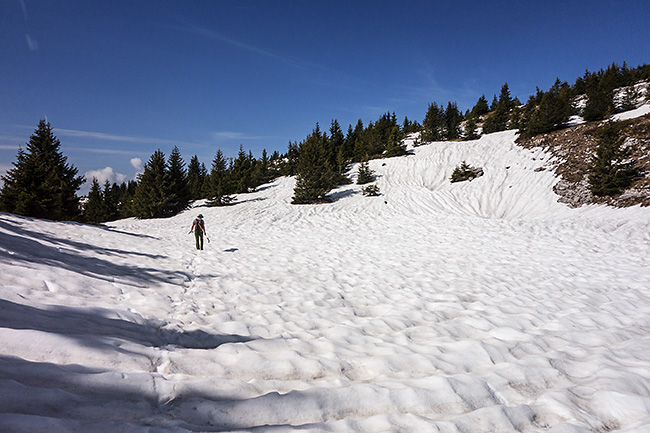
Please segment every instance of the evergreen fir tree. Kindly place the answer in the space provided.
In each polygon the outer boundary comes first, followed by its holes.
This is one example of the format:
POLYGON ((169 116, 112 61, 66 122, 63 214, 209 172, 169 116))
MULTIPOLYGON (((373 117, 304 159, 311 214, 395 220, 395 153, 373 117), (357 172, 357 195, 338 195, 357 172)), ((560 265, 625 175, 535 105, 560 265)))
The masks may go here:
POLYGON ((167 172, 168 180, 168 185, 170 193, 170 213, 176 214, 187 208, 191 200, 191 192, 188 184, 187 173, 184 162, 181 156, 179 149, 175 145, 168 159, 168 168, 167 172))
POLYGON ((423 122, 422 140, 426 142, 442 140, 443 136, 444 114, 444 110, 435 103, 429 103, 428 109, 423 122))
POLYGON ((116 184, 111 185, 107 179, 104 184, 104 188, 102 194, 104 202, 105 217, 104 221, 113 221, 119 218, 118 206, 119 200, 119 191, 116 184))
POLYGON ((230 174, 233 187, 234 193, 247 193, 252 185, 252 173, 254 166, 254 159, 250 153, 248 155, 244 150, 243 145, 240 145, 240 147, 237 158, 234 160, 230 174))
POLYGON ((280 173, 285 176, 292 176, 296 175, 297 171, 298 162, 299 154, 299 147, 298 143, 293 142, 289 141, 288 148, 283 163, 280 170, 280 173))
POLYGON ((638 101, 641 97, 641 93, 639 89, 633 84, 625 89, 621 103, 621 111, 627 111, 635 109, 638 101))
POLYGON ((379 155, 384 151, 384 147, 379 138, 379 132, 375 127, 374 122, 369 122, 368 126, 363 130, 356 140, 354 150, 354 154, 355 160, 361 160, 366 155, 374 156, 379 155))
POLYGON ((167 165, 164 154, 161 150, 157 150, 151 156, 149 160, 144 167, 144 171, 138 178, 139 182, 135 192, 132 205, 132 209, 135 216, 140 219, 151 218, 161 218, 173 215, 172 206, 173 201, 170 192, 169 181, 169 177, 167 173, 167 165))
POLYGON ((365 162, 360 163, 358 170, 357 177, 357 184, 366 184, 375 181, 374 171, 370 169, 368 161, 363 161, 365 162))
POLYGON ((332 154, 331 156, 330 163, 338 169, 341 174, 345 171, 345 166, 339 166, 338 163, 339 154, 345 159, 352 157, 352 152, 348 153, 348 150, 345 145, 345 137, 338 121, 335 119, 332 120, 329 132, 330 146, 332 154))
POLYGON ((262 156, 261 158, 255 161, 254 167, 251 176, 252 188, 256 188, 260 185, 264 184, 268 182, 273 178, 270 167, 270 161, 266 149, 263 149, 262 156))
POLYGON ((477 132, 477 126, 476 117, 470 115, 465 125, 465 131, 464 136, 463 134, 465 140, 474 140, 479 138, 479 136, 477 132))
POLYGON ((134 180, 127 183, 122 183, 119 188, 119 192, 118 209, 119 218, 127 218, 136 216, 133 210, 133 198, 138 185, 137 181, 134 180))
POLYGON ((623 148, 624 136, 621 134, 622 126, 619 122, 608 122, 594 133, 597 141, 596 153, 590 166, 590 170, 589 181, 592 193, 597 196, 609 196, 619 194, 633 183, 636 172, 635 171, 632 163, 628 161, 630 150, 623 148))
POLYGON ((477 102, 470 112, 470 116, 477 118, 483 115, 488 113, 490 110, 490 106, 489 108, 488 102, 484 94, 477 100, 477 102))
POLYGON ((614 112, 613 90, 609 90, 606 85, 594 83, 587 88, 587 101, 583 110, 582 116, 587 121, 601 120, 614 112))
POLYGON ((402 141, 402 135, 400 131, 398 126, 394 126, 389 137, 386 146, 385 157, 392 157, 405 155, 407 153, 406 149, 406 145, 402 141))
POLYGON ((525 128, 525 136, 532 136, 562 128, 566 126, 569 120, 571 113, 571 106, 568 94, 568 85, 561 83, 558 78, 555 84, 548 92, 544 93, 538 107, 532 111, 531 115, 525 128))
POLYGON ((510 94, 509 88, 506 82, 502 87, 500 95, 495 107, 484 123, 483 128, 483 132, 487 134, 488 133, 503 131, 509 127, 510 115, 511 110, 514 108, 514 102, 510 94))
POLYGON ((190 194, 190 200, 198 200, 204 198, 203 191, 203 184, 207 175, 207 171, 204 164, 199 162, 198 156, 194 155, 189 162, 187 173, 187 182, 190 194))
POLYGON ((228 204, 235 198, 231 196, 232 192, 231 181, 226 159, 221 150, 218 150, 212 163, 212 169, 209 176, 209 183, 208 204, 211 206, 222 206, 228 204))
POLYGON ((459 110, 456 102, 448 102, 448 104, 444 114, 445 131, 446 139, 451 140, 456 139, 460 137, 460 125, 463 119, 463 117, 459 110))
POLYGON ((490 105, 489 111, 491 112, 495 110, 497 110, 496 109, 498 105, 498 100, 496 94, 493 97, 493 99, 490 105))
POLYGON ((96 224, 106 221, 106 215, 103 194, 99 183, 96 177, 93 177, 87 201, 84 206, 84 220, 89 223, 96 224))
POLYGON ((300 146, 296 183, 294 190, 294 195, 292 201, 293 204, 308 204, 326 200, 326 195, 334 186, 333 180, 335 176, 327 158, 327 150, 323 141, 323 136, 317 123, 316 127, 300 146))
POLYGON ((0 193, 0 210, 27 216, 57 220, 73 220, 79 217, 80 213, 79 198, 76 193, 84 181, 83 176, 77 176, 78 169, 67 163, 67 158, 60 152, 60 142, 54 135, 50 124, 41 119, 37 128, 27 144, 26 150, 20 148, 13 168, 7 171, 6 175, 2 176, 4 184, 0 193))

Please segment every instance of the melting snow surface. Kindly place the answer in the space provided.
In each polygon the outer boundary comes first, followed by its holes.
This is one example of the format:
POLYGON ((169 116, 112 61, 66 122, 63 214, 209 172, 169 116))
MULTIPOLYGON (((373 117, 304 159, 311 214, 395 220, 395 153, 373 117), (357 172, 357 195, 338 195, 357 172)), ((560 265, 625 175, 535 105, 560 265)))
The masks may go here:
POLYGON ((516 147, 513 132, 502 132, 471 142, 436 143, 415 148, 410 156, 371 161, 382 196, 365 198, 356 184, 334 190, 332 204, 291 206, 294 179, 282 178, 240 197, 232 207, 210 208, 199 206, 169 220, 121 220, 102 228, 0 215, 0 432, 211 432, 215 431, 304 432, 635 432, 650 431, 650 208, 611 209, 593 206, 575 210, 556 202, 550 155, 516 147), (195 251, 188 229, 197 213, 204 214, 210 242, 204 251, 195 251), (483 168, 485 175, 470 182, 450 184, 449 175, 463 161, 483 168))

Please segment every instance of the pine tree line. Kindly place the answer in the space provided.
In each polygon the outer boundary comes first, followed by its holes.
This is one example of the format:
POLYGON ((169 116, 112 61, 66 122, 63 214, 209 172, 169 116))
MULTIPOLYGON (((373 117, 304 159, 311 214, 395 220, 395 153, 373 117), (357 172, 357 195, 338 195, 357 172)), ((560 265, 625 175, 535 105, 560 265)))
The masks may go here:
POLYGON ((405 118, 400 126, 394 113, 387 113, 365 127, 361 119, 344 134, 338 121, 333 119, 328 132, 321 132, 319 124, 303 142, 290 142, 285 155, 275 151, 269 158, 265 149, 258 160, 241 147, 236 158, 228 158, 218 149, 209 169, 194 155, 187 167, 178 149, 174 147, 168 159, 159 149, 153 154, 136 180, 128 183, 100 185, 93 180, 88 198, 82 207, 77 192, 85 180, 61 153, 59 140, 54 136, 49 122, 41 121, 24 149, 20 148, 13 168, 2 177, 3 185, 0 191, 0 211, 56 220, 75 220, 97 223, 125 217, 152 218, 171 216, 187 208, 192 201, 206 199, 210 206, 226 205, 232 201, 233 195, 248 192, 278 176, 297 176, 293 203, 310 203, 327 200, 326 194, 335 186, 351 182, 346 175, 350 163, 367 161, 372 158, 398 156, 407 153, 403 141, 406 135, 418 131, 422 141, 470 140, 479 138, 480 134, 517 128, 524 138, 566 127, 571 116, 579 113, 586 121, 601 120, 616 112, 633 108, 640 95, 635 83, 650 80, 650 64, 632 68, 614 64, 595 73, 587 71, 571 85, 558 79, 548 91, 537 90, 525 104, 512 97, 507 82, 502 87, 499 96, 495 94, 490 105, 484 93, 471 110, 461 113, 456 102, 448 102, 446 106, 433 103, 429 105, 422 124, 405 118), (615 89, 628 88, 622 96, 615 97, 615 89))
POLYGON ((296 183, 293 200, 293 204, 305 204, 328 201, 326 194, 336 186, 352 182, 346 174, 351 163, 365 161, 371 158, 401 156, 407 152, 403 140, 405 135, 420 129, 419 123, 412 122, 406 117, 401 126, 397 121, 395 113, 385 113, 376 121, 364 126, 360 118, 354 128, 350 124, 345 136, 337 119, 332 120, 329 132, 321 132, 319 123, 307 138, 295 147, 295 169, 296 183))

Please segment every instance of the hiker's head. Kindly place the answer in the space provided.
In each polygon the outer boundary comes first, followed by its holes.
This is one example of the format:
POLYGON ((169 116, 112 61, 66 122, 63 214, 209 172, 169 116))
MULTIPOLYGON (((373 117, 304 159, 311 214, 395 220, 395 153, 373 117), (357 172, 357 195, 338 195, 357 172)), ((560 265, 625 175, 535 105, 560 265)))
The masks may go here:
POLYGON ((204 215, 200 214, 199 213, 198 218, 203 218, 203 216, 204 215))

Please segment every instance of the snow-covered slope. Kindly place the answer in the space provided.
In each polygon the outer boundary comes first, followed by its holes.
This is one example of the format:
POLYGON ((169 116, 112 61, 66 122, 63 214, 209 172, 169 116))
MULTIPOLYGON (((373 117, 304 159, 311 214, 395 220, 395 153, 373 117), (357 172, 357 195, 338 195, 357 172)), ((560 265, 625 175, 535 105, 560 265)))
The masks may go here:
POLYGON ((2 214, 0 222, 0 432, 116 432, 259 431, 560 432, 647 431, 650 427, 650 210, 646 208, 612 209, 594 206, 573 210, 557 203, 551 187, 555 182, 548 155, 516 147, 513 132, 502 132, 473 142, 439 143, 414 148, 411 156, 371 161, 382 197, 363 197, 357 184, 334 190, 332 205, 291 206, 293 179, 281 178, 223 208, 198 207, 171 219, 147 221, 123 220, 104 228, 42 221, 2 214), (195 251, 189 229, 197 213, 203 213, 211 241, 204 251, 195 251), (447 178, 461 161, 484 168, 485 175, 470 182, 451 184, 447 178))

